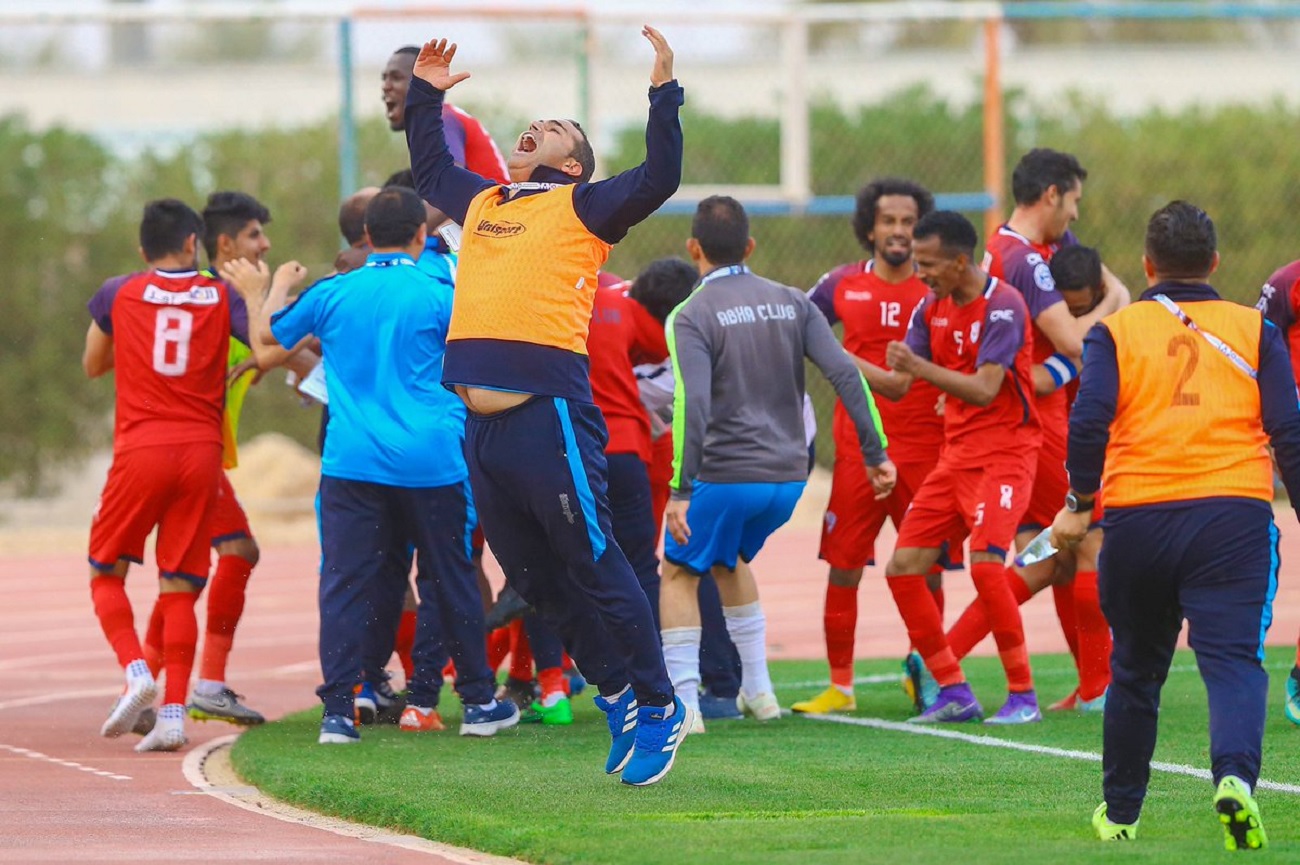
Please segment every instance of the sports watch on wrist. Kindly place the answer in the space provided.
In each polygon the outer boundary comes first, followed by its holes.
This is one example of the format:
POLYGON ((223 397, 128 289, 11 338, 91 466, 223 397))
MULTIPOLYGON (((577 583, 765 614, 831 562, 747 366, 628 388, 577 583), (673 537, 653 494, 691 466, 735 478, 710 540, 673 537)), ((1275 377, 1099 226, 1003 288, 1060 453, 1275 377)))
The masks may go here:
POLYGON ((1072 491, 1068 491, 1065 497, 1065 506, 1066 510, 1072 513, 1077 513, 1091 511, 1094 505, 1095 496, 1081 496, 1072 491))

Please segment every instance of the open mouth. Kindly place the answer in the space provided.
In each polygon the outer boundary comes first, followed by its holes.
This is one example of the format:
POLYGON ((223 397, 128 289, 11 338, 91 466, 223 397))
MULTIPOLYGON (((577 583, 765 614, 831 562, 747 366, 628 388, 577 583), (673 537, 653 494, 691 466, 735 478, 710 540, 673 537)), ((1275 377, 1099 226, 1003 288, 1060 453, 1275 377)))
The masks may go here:
POLYGON ((385 115, 391 120, 399 111, 399 104, 395 101, 386 99, 384 100, 385 110, 385 115))
POLYGON ((525 132, 520 138, 516 148, 516 152, 527 153, 532 153, 537 149, 538 143, 536 138, 532 132, 525 132))

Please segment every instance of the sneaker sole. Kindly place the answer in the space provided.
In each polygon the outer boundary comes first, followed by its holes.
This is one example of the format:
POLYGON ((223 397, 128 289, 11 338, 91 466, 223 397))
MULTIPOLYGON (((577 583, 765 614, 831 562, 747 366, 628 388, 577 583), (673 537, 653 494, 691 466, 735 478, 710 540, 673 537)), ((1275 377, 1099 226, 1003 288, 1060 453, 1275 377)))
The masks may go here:
POLYGON ((1225 847, 1229 850, 1247 850, 1262 849, 1267 843, 1259 818, 1251 813, 1243 804, 1235 799, 1225 797, 1215 802, 1215 808, 1225 832, 1225 847), (1253 846, 1251 840, 1256 842, 1253 846))
POLYGON ((116 738, 132 731, 141 713, 152 704, 158 692, 156 683, 151 683, 145 688, 127 698, 116 706, 101 728, 101 737, 116 738))
POLYGON ((923 725, 963 723, 977 723, 983 720, 982 710, 976 705, 972 713, 961 717, 929 717, 919 716, 907 719, 907 723, 923 725))
POLYGON ((320 733, 318 740, 318 744, 352 744, 361 742, 359 737, 353 737, 338 733, 320 733))
POLYGON ((188 718, 198 721, 215 721, 243 727, 256 726, 265 723, 265 717, 246 718, 211 712, 192 706, 187 709, 188 718))
POLYGON ((1041 713, 1036 713, 1032 716, 1018 716, 1010 718, 998 718, 995 716, 984 720, 982 724, 994 726, 1007 726, 1020 725, 1032 723, 1040 723, 1043 719, 1041 713))
MULTIPOLYGON (((668 774, 674 764, 676 754, 682 743, 690 735, 689 730, 694 720, 694 711, 690 706, 685 706, 686 716, 683 721, 681 729, 685 732, 678 735, 668 761, 662 770, 650 778, 643 781, 635 782, 622 779, 623 784, 641 787, 655 784, 668 774)), ((632 755, 629 751, 629 760, 632 755)))
POLYGON ((517 712, 510 717, 499 721, 486 722, 475 724, 461 723, 459 730, 459 735, 464 736, 490 737, 501 731, 516 726, 520 720, 521 715, 517 712))

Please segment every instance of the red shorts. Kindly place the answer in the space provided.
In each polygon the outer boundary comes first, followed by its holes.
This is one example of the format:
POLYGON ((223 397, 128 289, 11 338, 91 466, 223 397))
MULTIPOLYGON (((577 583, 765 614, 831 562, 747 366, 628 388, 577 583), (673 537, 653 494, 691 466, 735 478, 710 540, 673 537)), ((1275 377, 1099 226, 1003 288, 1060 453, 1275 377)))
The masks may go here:
POLYGON ((845 457, 835 459, 830 497, 824 519, 819 556, 835 569, 852 570, 875 564, 875 541, 887 517, 897 529, 901 524, 903 517, 914 496, 936 464, 938 455, 925 462, 897 462, 898 480, 891 496, 877 501, 859 450, 843 450, 837 442, 837 454, 844 453, 845 457))
POLYGON ((157 446, 115 454, 93 518, 90 534, 89 559, 92 566, 107 573, 121 560, 141 563, 147 536, 157 526, 156 557, 161 577, 180 577, 201 586, 206 582, 210 567, 211 515, 222 477, 222 446, 218 443, 157 446))
POLYGON ((214 547, 221 542, 243 538, 252 538, 251 531, 246 514, 239 502, 226 472, 222 471, 217 494, 210 519, 211 543, 214 547))
POLYGON ((672 432, 666 432, 652 443, 651 460, 649 467, 649 478, 651 490, 652 504, 656 526, 656 539, 662 535, 664 515, 670 496, 670 484, 672 477, 672 464, 674 452, 672 432))
POLYGON ((898 548, 939 548, 954 537, 969 534, 971 553, 988 552, 1005 555, 1011 548, 1032 488, 1035 465, 1035 457, 1007 453, 992 457, 981 465, 956 464, 943 457, 916 494, 899 530, 898 548))
POLYGON ((1066 465, 1068 434, 1066 429, 1055 430, 1044 425, 1042 446, 1039 452, 1034 484, 1028 505, 1017 529, 1018 532, 1038 531, 1051 525, 1055 517, 1064 505, 1064 499, 1069 487, 1066 465))

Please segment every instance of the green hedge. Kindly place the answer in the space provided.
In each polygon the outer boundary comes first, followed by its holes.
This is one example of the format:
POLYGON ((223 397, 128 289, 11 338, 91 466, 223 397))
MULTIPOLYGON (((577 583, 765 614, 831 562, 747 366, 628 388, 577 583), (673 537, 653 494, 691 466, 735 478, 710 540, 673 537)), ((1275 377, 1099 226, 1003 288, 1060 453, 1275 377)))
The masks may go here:
MULTIPOLYGON (((88 319, 83 305, 104 278, 139 266, 135 231, 143 200, 171 194, 201 206, 208 191, 230 187, 253 192, 272 209, 273 262, 296 256, 316 275, 326 272, 338 244, 336 127, 332 121, 301 129, 205 133, 182 149, 151 151, 136 157, 117 155, 90 136, 61 129, 34 132, 19 117, 0 118, 0 227, 5 238, 6 292, 0 335, 0 478, 25 491, 39 490, 49 468, 109 441, 112 383, 85 381, 78 364, 88 319)), ((1116 117, 1102 105, 1073 96, 1043 107, 1011 93, 1007 107, 1008 175, 1017 155, 1033 145, 1072 150, 1090 171, 1077 232, 1085 242, 1098 246, 1112 269, 1134 289, 1143 287, 1140 263, 1143 226, 1151 211, 1172 198, 1189 198, 1206 208, 1218 223, 1223 264, 1215 282, 1229 298, 1252 303, 1260 284, 1275 267, 1300 255, 1292 236, 1292 215, 1300 201, 1300 112, 1282 104, 1158 111, 1131 118, 1116 117)), ((813 108, 813 189, 823 195, 851 194, 869 178, 884 173, 912 176, 937 191, 973 191, 983 186, 979 107, 955 108, 923 89, 894 95, 878 105, 848 111, 823 103, 813 108)), ((723 119, 685 111, 687 183, 775 183, 778 169, 778 122, 767 119, 723 119)), ((754 269, 775 279, 804 288, 830 267, 860 256, 845 217, 756 218, 754 269)), ((272 428, 309 443, 314 439, 316 412, 297 409, 276 372, 250 394, 242 431, 246 437, 272 428)), ((689 218, 653 217, 615 248, 608 268, 629 277, 655 257, 682 254, 689 218)), ((407 162, 403 142, 377 120, 359 130, 363 183, 376 183, 407 162)), ((644 151, 641 129, 624 130, 605 166, 615 170, 636 163, 644 151)), ((823 415, 830 400, 812 377, 823 415)), ((497 129, 501 141, 514 131, 497 129)))

